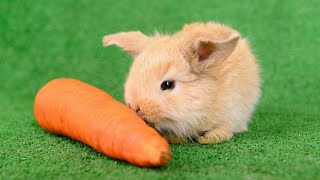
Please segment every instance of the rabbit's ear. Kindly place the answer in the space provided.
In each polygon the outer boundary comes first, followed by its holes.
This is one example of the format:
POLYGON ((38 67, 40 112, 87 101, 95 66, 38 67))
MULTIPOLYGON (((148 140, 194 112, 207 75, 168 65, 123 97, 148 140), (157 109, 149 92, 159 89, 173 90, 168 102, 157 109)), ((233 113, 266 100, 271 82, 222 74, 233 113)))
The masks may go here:
POLYGON ((235 32, 228 36, 224 39, 218 41, 216 40, 212 40, 205 37, 202 37, 196 38, 195 42, 194 42, 192 50, 195 58, 191 63, 195 66, 201 66, 197 68, 203 69, 217 65, 221 63, 229 57, 235 48, 240 37, 239 33, 235 32))
POLYGON ((103 37, 103 46, 117 45, 119 47, 131 55, 131 56, 136 57, 141 53, 146 45, 150 40, 151 38, 138 31, 134 31, 130 32, 122 32, 114 34, 107 35, 103 37))

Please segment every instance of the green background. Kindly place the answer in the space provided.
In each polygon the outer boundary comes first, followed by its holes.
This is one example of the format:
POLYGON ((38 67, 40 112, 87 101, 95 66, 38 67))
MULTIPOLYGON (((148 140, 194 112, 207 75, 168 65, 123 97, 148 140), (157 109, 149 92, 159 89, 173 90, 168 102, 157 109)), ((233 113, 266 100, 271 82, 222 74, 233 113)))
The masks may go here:
POLYGON ((64 0, 48 1, 42 0, 36 1, 0 0, 0 179, 68 178, 135 179, 147 178, 162 179, 174 178, 207 179, 320 179, 320 117, 319 113, 320 95, 319 54, 320 34, 319 11, 320 1, 316 0, 305 1, 277 0, 261 1, 190 1, 173 1, 169 0, 153 1, 138 1, 122 0, 114 1, 64 0), (33 115, 33 100, 37 90, 49 80, 60 77, 73 77, 94 85, 107 91, 119 100, 123 101, 123 84, 132 59, 116 47, 102 48, 102 35, 121 31, 140 30, 147 34, 152 34, 155 30, 166 33, 172 33, 178 30, 186 23, 196 21, 210 21, 212 20, 228 24, 239 31, 250 40, 252 46, 260 61, 263 73, 263 94, 248 133, 238 135, 229 142, 213 145, 204 145, 192 144, 171 146, 173 154, 171 161, 161 169, 144 169, 111 159, 82 144, 63 137, 58 137, 42 130, 35 121, 33 115))

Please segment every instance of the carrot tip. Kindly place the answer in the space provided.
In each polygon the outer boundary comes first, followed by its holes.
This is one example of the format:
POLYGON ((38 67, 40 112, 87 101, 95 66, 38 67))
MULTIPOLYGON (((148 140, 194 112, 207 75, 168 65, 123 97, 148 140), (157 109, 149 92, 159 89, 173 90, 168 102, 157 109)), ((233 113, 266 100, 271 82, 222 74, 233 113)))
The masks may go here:
POLYGON ((162 159, 165 163, 166 162, 170 159, 170 155, 166 152, 162 151, 161 154, 161 161, 162 159))

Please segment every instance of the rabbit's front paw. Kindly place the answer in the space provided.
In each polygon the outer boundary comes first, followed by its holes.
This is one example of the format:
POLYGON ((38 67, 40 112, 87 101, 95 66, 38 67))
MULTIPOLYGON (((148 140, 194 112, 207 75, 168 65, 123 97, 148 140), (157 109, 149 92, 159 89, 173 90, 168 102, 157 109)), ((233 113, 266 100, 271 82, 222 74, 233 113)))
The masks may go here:
POLYGON ((216 129, 216 128, 206 132, 204 135, 200 136, 196 139, 198 143, 203 144, 209 144, 220 143, 220 142, 228 140, 232 138, 233 134, 229 132, 220 129, 216 129))

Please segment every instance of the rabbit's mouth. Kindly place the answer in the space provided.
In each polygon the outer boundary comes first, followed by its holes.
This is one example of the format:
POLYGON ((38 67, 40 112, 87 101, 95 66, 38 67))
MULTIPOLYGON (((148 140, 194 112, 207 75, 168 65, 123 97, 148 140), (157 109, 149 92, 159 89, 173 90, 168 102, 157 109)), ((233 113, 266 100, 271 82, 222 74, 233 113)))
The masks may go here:
POLYGON ((154 128, 155 127, 155 123, 154 123, 150 121, 145 118, 142 118, 144 121, 145 122, 150 126, 154 128))
POLYGON ((170 119, 157 116, 148 116, 147 114, 141 113, 137 113, 138 116, 143 120, 150 126, 154 128, 156 128, 158 126, 162 126, 162 125, 171 121, 173 120, 170 119))

